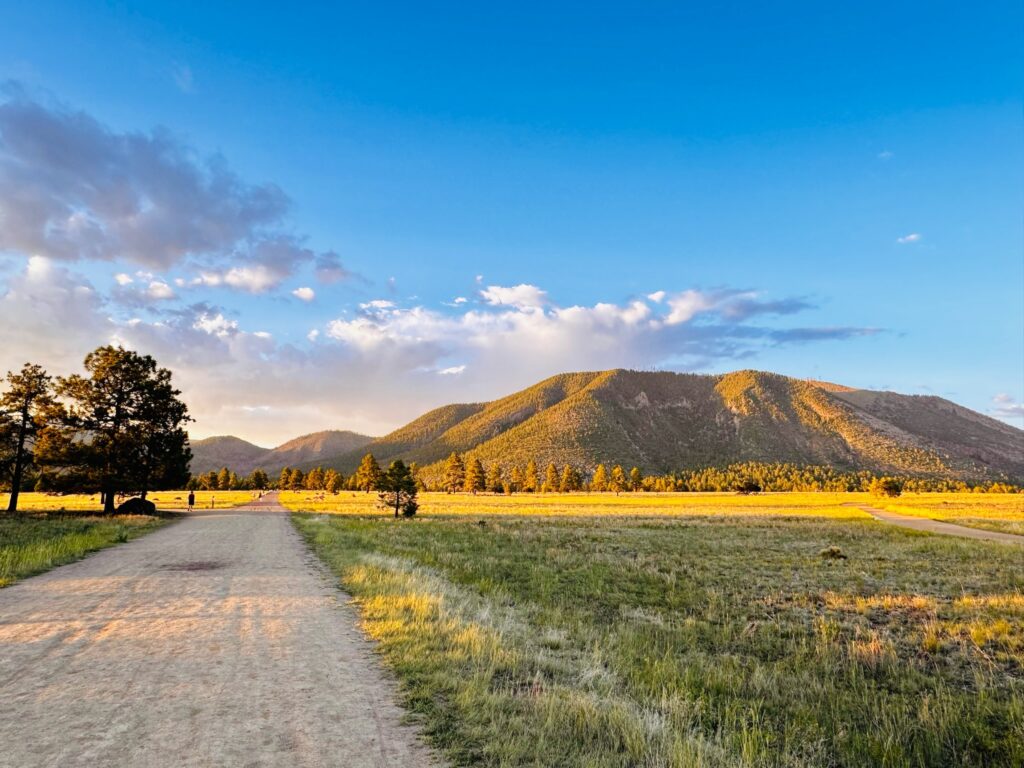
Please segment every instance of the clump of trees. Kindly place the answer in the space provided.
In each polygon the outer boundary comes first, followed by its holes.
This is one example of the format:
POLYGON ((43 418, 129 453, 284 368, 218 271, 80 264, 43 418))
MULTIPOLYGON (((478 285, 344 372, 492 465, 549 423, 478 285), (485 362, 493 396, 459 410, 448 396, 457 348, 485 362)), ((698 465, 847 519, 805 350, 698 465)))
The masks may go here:
POLYGON ((38 365, 26 364, 20 371, 7 373, 0 403, 0 464, 10 495, 8 511, 16 512, 19 493, 27 488, 65 492, 100 492, 104 511, 113 513, 116 496, 137 494, 144 499, 149 491, 183 487, 189 477, 188 467, 191 457, 185 425, 191 420, 167 369, 160 368, 152 357, 114 346, 103 346, 88 354, 84 361, 85 374, 53 378, 38 365))

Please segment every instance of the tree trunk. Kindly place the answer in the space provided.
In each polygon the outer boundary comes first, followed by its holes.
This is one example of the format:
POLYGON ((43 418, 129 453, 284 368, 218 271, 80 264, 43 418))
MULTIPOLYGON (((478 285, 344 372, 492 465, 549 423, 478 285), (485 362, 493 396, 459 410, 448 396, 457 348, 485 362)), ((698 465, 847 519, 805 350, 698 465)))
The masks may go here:
POLYGON ((24 461, 24 446, 26 438, 27 422, 28 417, 27 412, 22 411, 22 419, 15 458, 15 462, 12 477, 10 497, 7 511, 10 513, 16 513, 22 480, 24 461))
POLYGON ((103 499, 104 505, 103 512, 106 514, 113 514, 115 511, 115 507, 114 503, 115 499, 113 491, 108 486, 103 492, 103 499))

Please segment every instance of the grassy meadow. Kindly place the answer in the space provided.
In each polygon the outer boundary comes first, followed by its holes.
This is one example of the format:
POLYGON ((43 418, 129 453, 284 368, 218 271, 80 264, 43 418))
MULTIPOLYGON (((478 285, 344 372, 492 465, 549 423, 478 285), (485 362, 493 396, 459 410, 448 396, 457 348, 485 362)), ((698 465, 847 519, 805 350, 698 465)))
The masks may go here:
POLYGON ((75 514, 18 514, 12 516, 0 515, 0 587, 78 559, 93 551, 136 538, 164 525, 168 519, 145 516, 99 516, 75 514))
MULTIPOLYGON (((35 492, 24 492, 19 495, 19 511, 28 512, 91 511, 102 511, 102 506, 99 494, 63 494, 35 492)), ((213 503, 215 508, 239 506, 252 502, 253 491, 195 491, 196 507, 200 509, 209 509, 213 503)), ((160 511, 178 511, 187 509, 188 491, 160 491, 148 493, 147 498, 153 502, 160 511)), ((0 509, 6 509, 9 497, 7 493, 0 493, 0 509)))
MULTIPOLYGON (((397 521, 374 509, 374 495, 286 493, 297 527, 358 602, 364 627, 402 683, 408 706, 423 719, 429 737, 458 766, 919 766, 1024 764, 1024 571, 1020 547, 930 535, 888 527, 844 503, 877 501, 854 494, 676 495, 424 496, 418 519, 397 521)), ((996 510, 974 494, 923 495, 892 500, 921 510, 939 501, 962 501, 944 519, 1020 521, 1019 505, 996 510)))

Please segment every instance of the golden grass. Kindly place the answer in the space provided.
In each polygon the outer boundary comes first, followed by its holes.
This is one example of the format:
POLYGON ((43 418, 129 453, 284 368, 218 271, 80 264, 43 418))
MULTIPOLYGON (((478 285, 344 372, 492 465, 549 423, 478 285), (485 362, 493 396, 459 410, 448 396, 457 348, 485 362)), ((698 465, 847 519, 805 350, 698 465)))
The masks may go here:
MULTIPOLYGON (((420 515, 466 515, 477 516, 500 515, 527 516, 704 516, 711 515, 734 516, 809 516, 839 519, 869 519, 868 515, 853 507, 843 506, 851 502, 868 503, 874 498, 867 494, 829 493, 770 493, 745 496, 732 493, 624 493, 617 496, 609 493, 529 494, 449 494, 432 492, 420 494, 420 515)), ((290 510, 347 515, 364 515, 377 513, 375 493, 345 492, 333 495, 320 492, 286 491, 280 494, 280 502, 290 510)))
MULTIPOLYGON (((19 495, 19 512, 85 511, 97 511, 102 509, 99 494, 68 494, 64 495, 34 492, 23 493, 19 495)), ((211 507, 211 502, 215 503, 216 508, 240 506, 249 503, 253 498, 253 491, 196 491, 196 508, 208 509, 211 507)), ((183 510, 187 508, 188 491, 162 491, 149 493, 147 498, 154 502, 159 510, 183 510)), ((0 494, 0 508, 6 509, 10 494, 0 494)))

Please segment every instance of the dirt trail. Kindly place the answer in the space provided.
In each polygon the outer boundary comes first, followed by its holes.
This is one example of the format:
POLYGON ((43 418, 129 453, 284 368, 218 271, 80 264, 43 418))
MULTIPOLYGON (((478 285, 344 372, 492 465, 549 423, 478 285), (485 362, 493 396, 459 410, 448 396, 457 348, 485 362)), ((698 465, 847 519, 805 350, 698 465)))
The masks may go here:
POLYGON ((956 536, 972 539, 1024 545, 1024 536, 1000 532, 972 528, 926 518, 900 514, 866 505, 855 503, 850 503, 843 505, 855 507, 871 515, 880 521, 906 528, 933 533, 956 536))
POLYGON ((436 759, 419 743, 415 729, 403 724, 394 689, 356 625, 356 613, 307 549, 272 496, 252 507, 197 513, 162 530, 0 591, 0 765, 21 768, 36 766, 292 766, 396 767, 437 765, 436 759))

